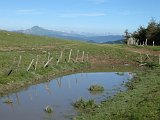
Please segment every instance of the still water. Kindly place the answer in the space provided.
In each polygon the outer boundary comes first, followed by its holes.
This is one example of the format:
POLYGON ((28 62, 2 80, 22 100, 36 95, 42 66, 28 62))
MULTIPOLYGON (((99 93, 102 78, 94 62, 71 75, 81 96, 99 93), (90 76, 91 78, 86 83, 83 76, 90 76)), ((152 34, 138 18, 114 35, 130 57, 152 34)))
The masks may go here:
POLYGON ((123 83, 127 82, 129 80, 133 77, 132 73, 126 72, 118 74, 115 72, 97 72, 95 73, 79 73, 65 76, 54 79, 49 82, 34 85, 24 90, 4 96, 4 97, 0 98, 0 120, 67 120, 75 116, 77 111, 73 108, 72 103, 81 98, 88 99, 93 99, 98 103, 99 103, 109 97, 114 95, 120 91, 123 91, 127 89, 123 86, 123 83), (94 84, 96 84, 104 86, 105 90, 103 93, 95 94, 91 94, 88 90, 89 87, 94 84), (52 107, 54 111, 50 114, 45 112, 44 109, 48 105, 52 107), (8 104, 4 103, 5 99, 9 99, 8 98, 12 100, 13 102, 12 104, 8 104))

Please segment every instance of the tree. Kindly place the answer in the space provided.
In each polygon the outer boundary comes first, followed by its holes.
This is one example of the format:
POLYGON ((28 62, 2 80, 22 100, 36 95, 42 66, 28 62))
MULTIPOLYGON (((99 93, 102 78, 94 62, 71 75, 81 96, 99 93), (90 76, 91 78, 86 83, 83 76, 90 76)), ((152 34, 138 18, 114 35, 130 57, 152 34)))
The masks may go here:
POLYGON ((146 28, 142 26, 141 26, 136 30, 138 31, 134 31, 132 34, 132 36, 135 40, 139 40, 139 43, 137 44, 143 44, 146 40, 146 28))
MULTIPOLYGON (((141 26, 135 31, 130 35, 134 38, 136 39, 134 40, 139 40, 139 44, 143 44, 146 40, 147 38, 147 44, 149 45, 153 45, 153 40, 155 45, 160 45, 160 23, 158 23, 154 20, 156 19, 151 19, 151 20, 148 24, 146 28, 142 26, 141 26)), ((125 31, 126 37, 127 38, 129 34, 128 31, 128 30, 125 31)))
POLYGON ((148 40, 148 44, 152 45, 153 44, 153 40, 154 42, 156 37, 157 31, 157 25, 158 25, 155 20, 155 19, 152 18, 150 22, 149 22, 147 27, 146 34, 148 40))

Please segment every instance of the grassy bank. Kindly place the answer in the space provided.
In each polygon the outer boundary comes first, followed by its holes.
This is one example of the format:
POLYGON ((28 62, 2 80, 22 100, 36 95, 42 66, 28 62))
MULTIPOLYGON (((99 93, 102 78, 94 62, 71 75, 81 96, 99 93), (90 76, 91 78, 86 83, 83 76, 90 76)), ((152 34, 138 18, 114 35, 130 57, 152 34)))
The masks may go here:
POLYGON ((159 74, 160 68, 148 69, 150 68, 145 68, 138 71, 137 70, 137 74, 133 80, 127 84, 129 90, 125 92, 120 93, 104 102, 99 107, 92 110, 87 113, 85 112, 81 112, 81 114, 76 118, 79 120, 120 120, 118 119, 127 120, 159 120, 160 118, 160 78, 159 80, 160 72, 159 74))

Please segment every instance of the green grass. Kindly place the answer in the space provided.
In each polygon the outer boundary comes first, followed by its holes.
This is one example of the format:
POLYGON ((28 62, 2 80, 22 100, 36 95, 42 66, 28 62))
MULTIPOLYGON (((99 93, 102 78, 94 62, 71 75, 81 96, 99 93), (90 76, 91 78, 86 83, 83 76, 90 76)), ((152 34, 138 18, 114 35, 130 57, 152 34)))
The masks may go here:
POLYGON ((80 110, 93 109, 97 107, 97 106, 94 100, 85 100, 81 98, 82 99, 75 101, 77 102, 74 102, 73 106, 78 109, 80 110))
MULTIPOLYGON (((49 80, 56 75, 63 74, 67 72, 73 73, 74 71, 84 69, 88 66, 97 66, 94 64, 100 64, 104 66, 104 64, 111 66, 114 70, 114 66, 127 64, 135 66, 140 63, 140 58, 139 54, 127 51, 125 45, 108 45, 87 43, 75 41, 69 41, 56 38, 43 37, 10 32, 4 31, 0 31, 0 94, 6 93, 19 88, 16 86, 21 86, 30 85, 36 81, 41 82, 41 78, 44 81, 49 80), (36 71, 32 65, 31 68, 28 72, 26 67, 28 67, 32 59, 36 60, 37 55, 39 55, 39 59, 36 71), (53 57, 53 59, 46 68, 42 68, 47 61, 48 57, 48 53, 50 53, 50 57, 53 57), (67 62, 70 49, 72 49, 72 53, 71 58, 75 59, 69 63, 67 62), (63 51, 63 56, 61 61, 56 65, 58 59, 60 55, 61 51, 63 51), (79 50, 79 58, 78 62, 74 62, 77 54, 77 50, 79 50), (81 59, 83 51, 85 52, 84 61, 83 63, 81 59), (19 57, 23 57, 18 68, 19 57), (89 58, 87 62, 87 53, 89 58), (8 75, 11 70, 13 71, 8 75)), ((145 119, 152 120, 160 120, 160 82, 159 78, 160 74, 160 68, 157 68, 158 58, 154 56, 150 56, 153 63, 149 61, 145 61, 148 67, 147 70, 142 69, 143 65, 139 71, 137 71, 137 75, 133 81, 127 84, 129 90, 123 93, 119 93, 118 95, 108 100, 97 107, 97 106, 93 100, 86 101, 82 99, 76 102, 75 102, 74 106, 81 109, 81 114, 76 119, 93 120, 102 120, 111 119, 115 120, 119 119, 134 120, 141 120, 145 119)), ((158 46, 153 47, 151 46, 145 47, 135 46, 131 46, 137 49, 144 49, 150 50, 159 51, 160 47, 158 46)), ((142 55, 144 60, 146 55, 142 55)), ((35 62, 33 64, 35 67, 35 62)))
POLYGON ((91 85, 88 90, 91 92, 103 92, 104 91, 104 87, 100 85, 91 85))
POLYGON ((137 71, 137 74, 133 80, 126 85, 129 87, 129 90, 125 92, 119 94, 107 100, 101 104, 100 105, 101 107, 95 109, 89 113, 82 112, 77 118, 79 120, 108 120, 106 119, 113 120, 139 120, 159 120, 160 118, 160 79, 159 81, 160 72, 159 74, 160 68, 148 69, 147 71, 146 68, 142 70, 144 71, 137 71))
MULTIPOLYGON (((45 75, 53 73, 53 74, 57 74, 60 72, 67 71, 71 71, 78 70, 87 66, 90 66, 91 63, 104 63, 106 62, 110 64, 110 61, 116 61, 115 64, 122 64, 130 62, 134 62, 136 57, 135 58, 136 54, 132 54, 123 49, 115 48, 114 48, 110 45, 103 45, 87 43, 76 41, 69 41, 56 38, 43 37, 23 34, 4 31, 0 31, 0 84, 6 84, 14 82, 29 81, 43 77, 45 75), (31 66, 31 69, 27 73, 27 69, 32 59, 36 61, 37 57, 38 54, 39 56, 37 70, 35 71, 33 66, 31 66), (44 65, 47 61, 48 57, 48 53, 50 53, 50 58, 53 57, 53 60, 49 63, 48 67, 44 69, 43 67, 44 65), (74 59, 69 63, 68 62, 67 63, 70 50, 71 49, 72 49, 72 53, 71 58, 74 59), (60 55, 61 51, 63 51, 63 55, 62 59, 58 65, 56 65, 58 59, 60 55), (77 50, 79 50, 79 58, 77 63, 76 64, 73 60, 77 59, 76 58, 77 54, 77 50), (85 60, 83 63, 81 58, 82 56, 83 51, 85 52, 84 59, 85 60), (18 68, 18 64, 20 55, 22 59, 18 68), (8 77, 8 73, 12 70, 11 74, 8 77), (128 57, 132 58, 130 59, 132 60, 128 60, 128 57), (87 60, 87 53, 88 55, 88 62, 87 60)), ((33 64, 35 67, 35 62, 33 64)))

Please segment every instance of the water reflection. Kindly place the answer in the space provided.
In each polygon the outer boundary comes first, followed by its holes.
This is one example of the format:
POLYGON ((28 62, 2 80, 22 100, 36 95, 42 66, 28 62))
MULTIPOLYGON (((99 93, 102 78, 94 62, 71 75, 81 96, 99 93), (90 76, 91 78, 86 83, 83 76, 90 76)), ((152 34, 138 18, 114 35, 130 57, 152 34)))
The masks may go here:
POLYGON ((73 101, 75 101, 80 98, 89 99, 93 99, 98 103, 99 103, 109 97, 114 95, 118 92, 126 90, 126 89, 122 84, 127 81, 133 77, 133 73, 125 72, 124 71, 123 75, 119 75, 115 72, 100 72, 98 73, 81 73, 60 77, 48 82, 32 86, 25 90, 15 93, 7 95, 1 98, 0 99, 2 102, 0 102, 0 115, 2 120, 11 120, 9 119, 16 120, 21 119, 26 120, 30 119, 31 120, 51 120, 49 119, 56 120, 64 120, 68 119, 76 114, 76 113, 75 109, 71 105, 73 101), (94 84, 103 85, 105 89, 105 91, 101 93, 90 93, 87 88, 94 84), (43 109, 48 105, 54 108, 54 110, 53 114, 49 114, 45 113, 43 109), (4 104, 3 101, 6 99, 10 99, 14 102, 9 104, 4 104))

